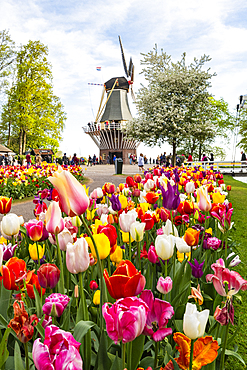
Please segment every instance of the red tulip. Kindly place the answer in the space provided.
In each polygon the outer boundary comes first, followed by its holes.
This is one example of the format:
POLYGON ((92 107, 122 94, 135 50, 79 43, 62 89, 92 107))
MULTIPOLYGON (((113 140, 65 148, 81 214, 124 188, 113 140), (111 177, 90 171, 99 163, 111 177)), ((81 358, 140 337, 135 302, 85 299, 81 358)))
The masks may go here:
POLYGON ((20 289, 18 288, 23 286, 23 280, 26 278, 27 274, 26 265, 25 261, 16 257, 12 257, 12 258, 8 260, 6 264, 1 267, 0 271, 2 275, 3 279, 3 283, 4 287, 8 290, 18 290, 20 289))
POLYGON ((116 230, 114 226, 110 224, 108 224, 104 226, 100 225, 99 226, 97 230, 97 233, 101 233, 105 234, 108 238, 110 242, 111 250, 116 244, 117 238, 117 234, 116 230))
POLYGON ((35 299, 35 296, 33 287, 34 285, 36 289, 41 297, 41 290, 42 288, 42 295, 46 294, 45 293, 45 289, 41 287, 39 282, 38 277, 33 271, 28 271, 26 281, 26 287, 28 296, 32 299, 35 299))
POLYGON ((37 274, 39 282, 40 285, 44 288, 48 288, 53 289, 57 284, 59 280, 60 276, 60 271, 56 265, 55 264, 45 263, 47 264, 42 264, 38 270, 37 269, 37 274))
POLYGON ((128 186, 129 187, 133 187, 134 185, 134 180, 131 176, 127 176, 126 181, 126 182, 128 186))
POLYGON ((153 228, 154 224, 154 220, 152 216, 150 215, 152 214, 146 213, 141 219, 142 222, 146 224, 145 229, 146 230, 151 230, 153 228))
POLYGON ((152 192, 147 192, 146 196, 144 196, 144 199, 150 204, 155 204, 159 197, 160 196, 152 192))
POLYGON ((9 198, 4 196, 0 196, 0 212, 1 214, 5 214, 9 213, 11 208, 12 202, 12 198, 9 198))
POLYGON ((145 286, 146 281, 145 277, 141 274, 129 260, 122 260, 115 271, 110 278, 106 269, 104 271, 104 276, 107 287, 110 294, 112 298, 116 299, 128 297, 132 296, 136 296, 141 293, 145 286))

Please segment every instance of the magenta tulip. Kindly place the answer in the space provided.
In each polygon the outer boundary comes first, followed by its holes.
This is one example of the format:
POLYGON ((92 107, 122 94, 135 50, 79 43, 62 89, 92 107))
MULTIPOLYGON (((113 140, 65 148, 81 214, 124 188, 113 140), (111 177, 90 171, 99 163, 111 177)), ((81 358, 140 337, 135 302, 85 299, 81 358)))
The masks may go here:
POLYGON ((61 210, 58 203, 56 202, 52 202, 49 206, 45 216, 46 222, 46 228, 48 232, 55 235, 60 233, 64 228, 64 220, 62 219, 62 215, 61 210))
POLYGON ((89 199, 86 193, 85 189, 76 179, 70 172, 62 170, 63 171, 58 171, 54 173, 52 177, 48 177, 48 179, 53 185, 56 189, 59 195, 59 198, 61 202, 63 211, 69 216, 74 217, 72 216, 81 215, 85 212, 89 205, 89 199))
POLYGON ((166 278, 160 277, 157 283, 157 287, 156 287, 158 291, 162 294, 168 294, 172 289, 172 284, 173 284, 172 280, 168 275, 166 278))
POLYGON ((79 352, 79 348, 81 344, 74 339, 71 333, 62 330, 54 325, 50 325, 45 328, 45 337, 44 344, 40 342, 42 340, 39 338, 34 341, 32 353, 34 363, 37 369, 38 370, 68 370, 66 369, 75 370, 82 370, 83 366, 82 360, 79 352))
POLYGON ((45 303, 42 308, 43 312, 45 315, 49 315, 57 317, 60 317, 63 313, 64 310, 67 306, 70 300, 70 298, 66 295, 58 293, 53 293, 45 299, 45 303))
POLYGON ((105 303, 102 308, 103 316, 106 322, 106 329, 109 336, 116 344, 122 340, 123 343, 131 342, 143 332, 144 327, 146 323, 147 315, 149 310, 147 305, 142 299, 135 297, 128 297, 117 300, 114 304, 110 306, 110 303, 105 303))
POLYGON ((172 334, 172 328, 166 328, 169 319, 174 315, 174 311, 172 306, 167 302, 159 299, 155 299, 151 290, 145 290, 141 293, 140 297, 147 305, 149 307, 149 311, 147 317, 146 323, 144 329, 143 334, 149 336, 156 342, 163 340, 167 336, 172 334), (154 331, 154 327, 159 330, 154 331))
POLYGON ((38 241, 42 238, 43 232, 43 222, 35 219, 31 220, 28 221, 28 222, 24 224, 25 228, 26 228, 28 237, 33 241, 38 241))

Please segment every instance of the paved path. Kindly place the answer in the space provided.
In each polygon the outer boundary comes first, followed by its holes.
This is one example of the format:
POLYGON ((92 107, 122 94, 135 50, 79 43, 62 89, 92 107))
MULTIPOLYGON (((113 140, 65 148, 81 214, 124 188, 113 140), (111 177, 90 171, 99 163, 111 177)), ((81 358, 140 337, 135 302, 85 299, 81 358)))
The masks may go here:
MULTIPOLYGON (((90 192, 98 187, 102 187, 105 182, 109 182, 114 183, 117 187, 121 182, 125 182, 126 176, 136 174, 139 170, 137 165, 123 165, 123 175, 115 175, 115 167, 112 165, 96 165, 91 167, 82 166, 85 176, 91 180, 86 186, 90 188, 90 192)), ((11 211, 12 213, 16 213, 18 216, 21 215, 23 216, 25 221, 27 221, 34 218, 33 210, 35 206, 31 200, 29 201, 13 205, 11 211)))

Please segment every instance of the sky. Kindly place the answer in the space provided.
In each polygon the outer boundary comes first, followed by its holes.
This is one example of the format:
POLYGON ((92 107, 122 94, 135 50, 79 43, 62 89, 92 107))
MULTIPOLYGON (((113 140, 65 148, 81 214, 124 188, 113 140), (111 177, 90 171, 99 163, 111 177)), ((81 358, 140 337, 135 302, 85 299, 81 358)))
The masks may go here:
MULTIPOLYGON (((81 156, 98 155, 98 149, 89 136, 84 133, 82 127, 94 119, 97 113, 102 91, 102 86, 91 86, 87 83, 103 83, 111 78, 124 75, 118 38, 121 34, 127 64, 131 55, 135 66, 135 79, 133 87, 136 94, 141 83, 145 83, 141 71, 141 53, 148 53, 156 45, 172 57, 174 62, 180 59, 182 53, 186 52, 188 62, 205 54, 213 59, 206 65, 218 75, 212 78, 212 86, 210 91, 216 99, 223 97, 233 111, 239 101, 239 96, 247 93, 246 81, 247 77, 247 3, 234 0, 154 0, 150 1, 146 0, 94 0, 0 0, 0 30, 7 29, 17 45, 25 44, 30 40, 34 41, 39 40, 49 47, 49 60, 52 65, 54 92, 61 100, 67 114, 67 119, 60 150, 68 155, 75 153, 81 156), (95 67, 101 67, 101 72, 97 71, 95 67)), ((149 157, 156 157, 160 152, 171 152, 169 145, 164 143, 161 148, 149 148, 141 144, 138 149, 149 157)), ((137 115, 129 93, 130 108, 133 116, 137 115)), ((230 144, 227 152, 233 149, 230 144)))

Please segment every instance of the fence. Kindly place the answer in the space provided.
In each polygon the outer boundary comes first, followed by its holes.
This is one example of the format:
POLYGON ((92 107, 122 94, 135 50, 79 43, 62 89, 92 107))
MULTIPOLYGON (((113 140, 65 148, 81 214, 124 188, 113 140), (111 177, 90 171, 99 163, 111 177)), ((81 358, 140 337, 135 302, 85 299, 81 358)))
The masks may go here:
POLYGON ((247 161, 240 161, 236 162, 230 161, 222 161, 206 162, 198 161, 188 162, 184 162, 185 165, 194 167, 195 166, 202 166, 205 170, 210 168, 213 167, 214 171, 220 171, 223 173, 247 173, 247 161))

